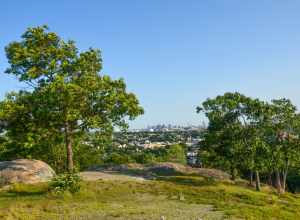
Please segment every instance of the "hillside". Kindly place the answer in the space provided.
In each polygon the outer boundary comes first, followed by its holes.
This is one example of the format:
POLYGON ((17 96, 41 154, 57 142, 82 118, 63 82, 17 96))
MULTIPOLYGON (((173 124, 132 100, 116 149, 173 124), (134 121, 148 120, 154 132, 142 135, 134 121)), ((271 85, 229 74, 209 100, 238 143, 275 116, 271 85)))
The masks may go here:
POLYGON ((184 220, 187 219, 195 220, 200 219, 270 219, 300 219, 300 195, 287 194, 279 196, 272 189, 264 187, 262 192, 257 192, 252 189, 247 187, 242 181, 234 184, 228 181, 223 181, 197 175, 156 176, 156 180, 148 180, 141 178, 134 178, 124 174, 116 173, 105 174, 102 172, 98 172, 104 174, 100 180, 88 181, 83 182, 82 190, 78 194, 72 195, 67 193, 61 196, 53 195, 47 191, 47 184, 31 185, 15 185, 9 190, 4 190, 0 192, 0 219, 92 219, 115 220, 131 219, 135 220, 148 219, 184 220))

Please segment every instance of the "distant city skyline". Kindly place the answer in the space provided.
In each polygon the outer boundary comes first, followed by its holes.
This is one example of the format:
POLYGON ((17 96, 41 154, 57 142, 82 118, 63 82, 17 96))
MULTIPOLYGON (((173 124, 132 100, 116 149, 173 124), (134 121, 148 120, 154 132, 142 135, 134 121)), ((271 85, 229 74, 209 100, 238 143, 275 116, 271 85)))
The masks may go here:
POLYGON ((135 130, 139 131, 146 130, 144 131, 155 130, 169 129, 184 128, 202 128, 207 126, 205 122, 203 121, 202 123, 198 124, 165 124, 166 123, 158 124, 148 125, 144 127, 138 128, 132 128, 129 130, 135 130))
POLYGON ((65 39, 75 40, 79 50, 85 50, 90 47, 101 49, 103 57, 103 73, 108 74, 114 78, 124 78, 129 90, 136 94, 145 110, 145 114, 129 124, 132 128, 142 128, 154 124, 201 124, 205 117, 196 113, 196 107, 207 98, 228 92, 238 91, 248 96, 269 100, 282 97, 290 98, 299 108, 300 56, 300 1, 285 0, 287 1, 257 0, 241 2, 234 0, 194 0, 184 1, 164 0, 139 1, 135 0, 123 1, 101 1, 91 0, 85 1, 57 0, 41 2, 36 0, 21 1, 5 0, 1 2, 0 25, 0 99, 4 98, 5 93, 25 87, 3 71, 8 65, 5 55, 4 48, 8 43, 19 40, 22 33, 29 27, 47 24, 51 31, 56 32, 65 39))

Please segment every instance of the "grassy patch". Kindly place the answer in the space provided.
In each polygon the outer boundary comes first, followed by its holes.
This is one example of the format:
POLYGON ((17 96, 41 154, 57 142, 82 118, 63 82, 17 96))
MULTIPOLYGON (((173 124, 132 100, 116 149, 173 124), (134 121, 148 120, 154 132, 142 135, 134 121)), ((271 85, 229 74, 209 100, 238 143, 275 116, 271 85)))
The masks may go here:
POLYGON ((34 185, 16 185, 8 191, 0 192, 0 219, 60 219, 62 216, 65 219, 139 219, 159 219, 164 215, 167 220, 176 219, 180 220, 191 219, 196 220, 197 218, 208 219, 253 219, 257 220, 262 219, 266 220, 269 219, 300 219, 300 199, 297 195, 287 194, 280 196, 273 192, 267 189, 262 192, 257 192, 252 189, 239 186, 228 183, 215 182, 214 180, 201 177, 187 176, 170 176, 168 177, 161 177, 154 181, 104 181, 84 182, 81 191, 75 195, 71 195, 67 193, 59 196, 49 193, 46 184, 34 185))

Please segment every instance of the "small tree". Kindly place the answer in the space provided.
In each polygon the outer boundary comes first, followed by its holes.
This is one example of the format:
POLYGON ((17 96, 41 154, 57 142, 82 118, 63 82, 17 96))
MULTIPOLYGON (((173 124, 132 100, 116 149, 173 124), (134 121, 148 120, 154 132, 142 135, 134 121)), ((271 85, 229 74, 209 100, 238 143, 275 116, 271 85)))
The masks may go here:
POLYGON ((168 147, 166 154, 167 154, 165 160, 169 162, 173 162, 177 163, 186 164, 186 152, 183 145, 179 144, 175 144, 168 147))
POLYGON ((205 155, 212 165, 225 169, 230 171, 233 181, 237 175, 238 171, 244 164, 245 160, 243 160, 245 153, 245 148, 244 129, 247 122, 244 111, 246 104, 251 99, 239 93, 226 93, 222 96, 218 96, 213 99, 208 99, 197 108, 197 112, 204 112, 209 120, 209 124, 207 130, 204 134, 200 153, 205 155))

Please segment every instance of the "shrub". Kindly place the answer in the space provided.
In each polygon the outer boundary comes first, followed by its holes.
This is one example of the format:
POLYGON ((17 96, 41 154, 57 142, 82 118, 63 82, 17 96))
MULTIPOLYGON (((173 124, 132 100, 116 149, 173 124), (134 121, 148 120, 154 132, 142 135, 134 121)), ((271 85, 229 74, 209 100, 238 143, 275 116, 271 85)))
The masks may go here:
POLYGON ((290 192, 295 193, 299 193, 300 191, 300 175, 294 174, 292 174, 287 177, 287 185, 290 192))
POLYGON ((7 179, 8 178, 4 178, 6 177, 0 175, 0 188, 8 184, 9 183, 7 179))
POLYGON ((106 163, 113 164, 126 164, 136 162, 129 156, 131 155, 128 155, 116 152, 114 152, 109 155, 109 156, 105 161, 106 163))
POLYGON ((165 161, 170 162, 185 164, 186 164, 186 153, 184 147, 184 145, 179 144, 175 144, 170 146, 167 148, 167 153, 165 157, 165 161))
POLYGON ((50 183, 50 190, 53 191, 58 194, 63 193, 66 191, 68 191, 73 194, 80 191, 81 185, 81 179, 79 175, 75 173, 64 173, 66 174, 61 174, 53 178, 50 183))

